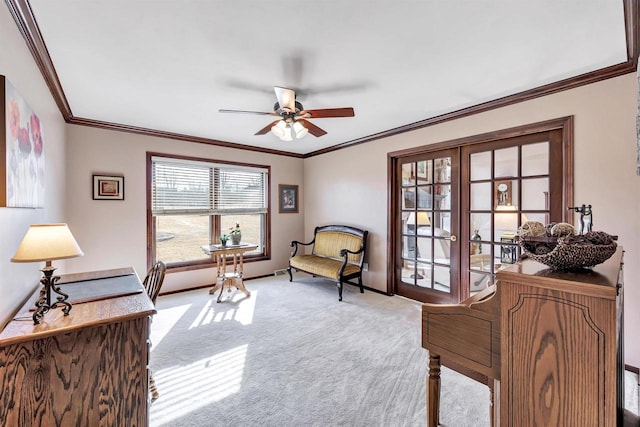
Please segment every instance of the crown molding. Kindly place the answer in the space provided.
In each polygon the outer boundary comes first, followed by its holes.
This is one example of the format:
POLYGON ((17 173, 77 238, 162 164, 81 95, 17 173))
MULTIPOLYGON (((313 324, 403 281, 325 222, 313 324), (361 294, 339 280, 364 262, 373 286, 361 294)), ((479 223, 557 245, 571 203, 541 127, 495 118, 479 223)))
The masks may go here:
POLYGON ((134 126, 101 121, 85 118, 73 117, 66 121, 71 124, 124 132, 183 141, 236 149, 299 158, 303 158, 302 154, 291 152, 271 149, 217 140, 171 132, 134 126))
POLYGON ((624 0, 624 14, 627 49, 627 54, 628 60, 632 62, 635 69, 637 66, 638 58, 640 51, 640 11, 639 0, 624 0))
POLYGON ((65 121, 69 121, 73 116, 70 106, 65 95, 54 66, 49 54, 45 43, 29 3, 27 0, 5 0, 10 12, 30 51, 46 82, 57 105, 65 121))
POLYGON ((631 60, 623 63, 601 69, 511 95, 423 120, 368 136, 309 153, 303 157, 307 158, 372 141, 379 139, 386 138, 410 131, 485 112, 556 93, 634 72, 636 68, 631 60))

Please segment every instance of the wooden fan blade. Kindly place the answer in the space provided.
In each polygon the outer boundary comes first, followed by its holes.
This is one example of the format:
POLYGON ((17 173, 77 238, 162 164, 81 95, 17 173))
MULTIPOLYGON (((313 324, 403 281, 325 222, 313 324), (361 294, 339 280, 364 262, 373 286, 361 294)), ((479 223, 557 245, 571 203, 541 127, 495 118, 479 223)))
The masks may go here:
POLYGON ((221 113, 236 113, 249 114, 262 115, 266 115, 279 116, 279 115, 273 112, 263 112, 253 111, 235 110, 223 109, 219 109, 220 114, 221 113))
POLYGON ((347 107, 345 108, 316 109, 314 110, 303 110, 298 114, 307 118, 320 118, 343 117, 354 117, 355 115, 354 109, 351 107, 347 107))
POLYGON ((291 89, 280 87, 274 86, 274 90, 278 101, 278 103, 281 109, 287 109, 291 112, 296 112, 295 103, 295 91, 291 89))
POLYGON ((326 134, 327 134, 327 132, 314 124, 304 119, 300 119, 296 122, 300 122, 304 127, 308 129, 309 133, 317 137, 320 137, 326 134))
POLYGON ((272 122, 254 134, 255 135, 262 135, 266 134, 270 131, 272 126, 273 126, 281 120, 277 120, 273 122, 272 122))

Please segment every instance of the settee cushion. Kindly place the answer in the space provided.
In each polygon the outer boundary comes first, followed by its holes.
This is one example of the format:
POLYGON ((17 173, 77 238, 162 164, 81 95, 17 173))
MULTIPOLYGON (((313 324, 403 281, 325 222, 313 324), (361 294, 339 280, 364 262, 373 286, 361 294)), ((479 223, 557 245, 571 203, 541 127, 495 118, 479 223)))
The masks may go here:
MULTIPOLYGON (((300 269, 312 274, 337 279, 339 278, 338 274, 343 261, 330 258, 311 255, 297 255, 290 259, 290 266, 294 268, 300 269)), ((360 271, 360 268, 356 265, 347 263, 343 272, 343 276, 349 276, 360 271)))
MULTIPOLYGON (((347 233, 335 231, 330 231, 326 232, 318 232, 315 237, 315 242, 312 254, 340 260, 339 265, 343 259, 339 252, 343 249, 347 249, 354 252, 361 249, 363 242, 361 237, 347 233)), ((360 264, 360 260, 363 255, 362 252, 358 254, 348 254, 348 264, 360 264)), ((335 274, 329 277, 337 277, 337 269, 335 274)), ((345 275, 347 275, 347 269, 349 265, 345 269, 345 275)))

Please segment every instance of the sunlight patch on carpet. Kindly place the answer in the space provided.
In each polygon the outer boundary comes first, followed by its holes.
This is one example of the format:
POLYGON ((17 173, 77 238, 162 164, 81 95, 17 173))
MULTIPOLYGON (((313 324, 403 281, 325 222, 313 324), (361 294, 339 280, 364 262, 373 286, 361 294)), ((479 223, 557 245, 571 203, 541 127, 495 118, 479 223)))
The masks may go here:
POLYGON ((245 344, 224 352, 205 358, 184 366, 176 366, 153 372, 159 390, 161 390, 161 397, 152 405, 150 416, 151 425, 157 426, 164 425, 170 425, 171 421, 184 416, 202 407, 221 400, 240 391, 246 359, 248 345, 245 344))
MULTIPOLYGON (((191 306, 191 304, 184 305, 158 310, 156 315, 153 316, 153 326, 151 329, 150 340, 153 346, 157 346, 175 325, 191 306)), ((153 350, 152 346, 151 350, 153 350)))
POLYGON ((249 298, 240 292, 236 292, 230 299, 224 300, 220 303, 216 303, 216 298, 212 298, 206 303, 189 328, 190 329, 196 328, 202 326, 220 322, 234 320, 246 326, 252 323, 254 315, 256 301, 258 297, 258 291, 253 290, 249 298))

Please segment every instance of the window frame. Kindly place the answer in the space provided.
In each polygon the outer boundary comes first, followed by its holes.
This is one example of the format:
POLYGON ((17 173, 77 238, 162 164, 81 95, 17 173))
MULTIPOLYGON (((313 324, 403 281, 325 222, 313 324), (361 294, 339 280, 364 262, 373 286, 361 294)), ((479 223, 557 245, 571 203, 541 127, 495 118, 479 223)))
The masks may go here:
MULTIPOLYGON (((271 259, 271 241, 270 237, 271 223, 271 166, 214 159, 155 152, 146 152, 146 185, 147 245, 147 269, 151 268, 156 257, 155 237, 156 233, 154 216, 152 210, 153 172, 153 158, 162 157, 173 160, 191 161, 214 164, 221 164, 229 166, 250 167, 266 169, 266 210, 264 214, 264 241, 263 252, 258 254, 248 254, 244 256, 244 262, 253 262, 271 259)), ((199 260, 167 263, 167 272, 176 272, 215 267, 216 265, 212 258, 199 260)), ((220 233, 221 222, 219 213, 209 215, 210 238, 213 244, 220 233)))

